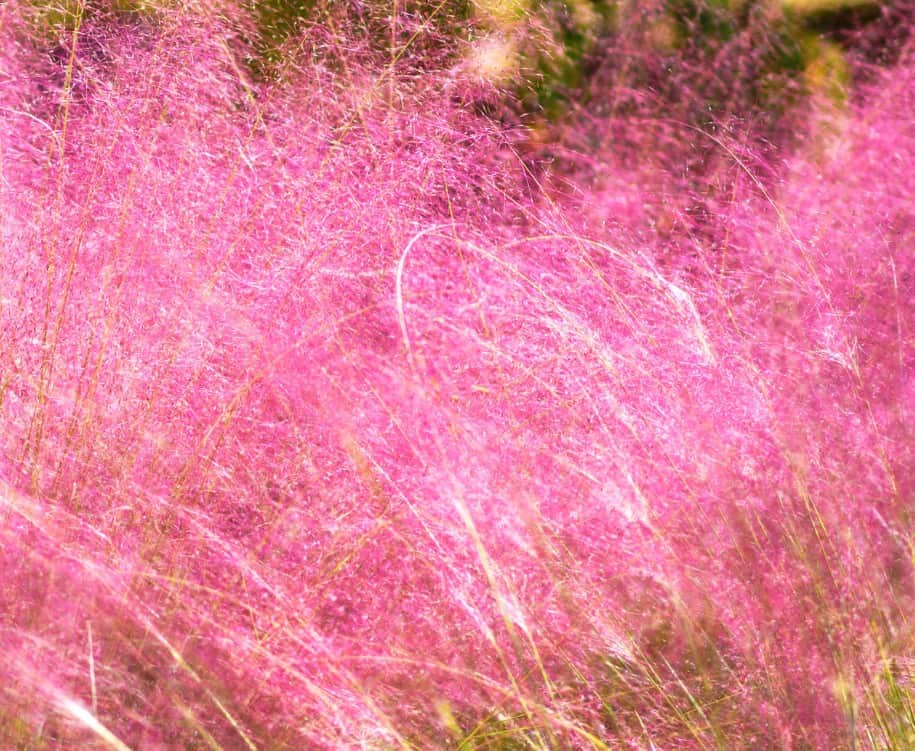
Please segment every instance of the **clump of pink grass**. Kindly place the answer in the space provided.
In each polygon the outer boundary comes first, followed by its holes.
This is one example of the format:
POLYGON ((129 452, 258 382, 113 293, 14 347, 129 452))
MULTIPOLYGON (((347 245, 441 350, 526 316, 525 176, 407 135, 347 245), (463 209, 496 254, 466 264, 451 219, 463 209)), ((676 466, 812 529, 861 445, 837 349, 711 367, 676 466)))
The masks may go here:
MULTIPOLYGON (((126 23, 84 22, 48 62, 19 5, 6 6, 0 31, 0 200, 2 327, 0 405, 2 536, 0 739, 13 748, 505 748, 904 748, 913 741, 912 661, 913 339, 911 60, 905 57, 791 153, 765 157, 741 146, 740 133, 705 134, 721 160, 712 191, 645 163, 594 184, 576 183, 573 158, 561 192, 527 154, 522 132, 501 130, 469 112, 460 74, 399 82, 395 70, 295 59, 273 85, 249 79, 236 23, 189 7, 126 23)), ((677 123, 638 121, 633 138, 656 126, 673 138, 677 123)), ((617 164, 612 145, 586 155, 594 163, 617 164)))

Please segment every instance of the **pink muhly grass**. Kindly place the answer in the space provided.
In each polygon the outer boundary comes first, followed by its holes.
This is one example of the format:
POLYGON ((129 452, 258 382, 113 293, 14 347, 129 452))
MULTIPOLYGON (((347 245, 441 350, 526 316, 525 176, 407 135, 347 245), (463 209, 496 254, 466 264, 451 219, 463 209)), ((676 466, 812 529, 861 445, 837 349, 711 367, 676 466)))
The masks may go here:
MULTIPOLYGON (((238 20, 212 9, 176 8, 144 21, 84 21, 50 62, 19 3, 1 11, 0 78, 0 428, 0 642, 6 679, 0 691, 0 739, 12 748, 678 748, 904 748, 915 739, 912 650, 913 357, 913 72, 909 57, 829 111, 795 150, 763 154, 733 131, 693 135, 714 153, 715 170, 695 181, 601 142, 550 175, 520 131, 487 123, 464 106, 468 84, 453 70, 404 81, 358 61, 341 67, 303 54, 270 84, 247 77, 238 20), (614 166, 598 181, 583 163, 614 166)), ((631 139, 675 139, 683 123, 630 121, 631 139)))

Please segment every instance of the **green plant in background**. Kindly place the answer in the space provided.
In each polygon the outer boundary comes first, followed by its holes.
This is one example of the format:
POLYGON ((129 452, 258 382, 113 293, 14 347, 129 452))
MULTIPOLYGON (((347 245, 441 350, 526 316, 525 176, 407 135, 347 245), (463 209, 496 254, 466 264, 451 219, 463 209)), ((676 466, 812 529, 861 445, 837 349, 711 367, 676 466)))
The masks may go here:
POLYGON ((252 44, 255 54, 251 61, 256 74, 269 77, 278 65, 300 50, 299 42, 307 31, 323 30, 318 39, 308 43, 314 52, 327 59, 341 58, 355 54, 369 55, 378 64, 421 67, 429 65, 436 67, 453 58, 459 46, 469 37, 472 8, 469 0, 366 0, 362 2, 342 3, 324 0, 245 0, 244 5, 254 24, 252 44), (336 46, 341 38, 347 39, 346 48, 336 46), (362 44, 362 51, 351 48, 353 43, 362 44))
MULTIPOLYGON (((777 121, 801 90, 821 94, 840 104, 849 78, 841 46, 824 35, 866 21, 879 13, 879 5, 865 0, 785 0, 781 4, 765 0, 656 0, 648 3, 623 0, 375 0, 342 4, 328 0, 244 0, 219 11, 248 17, 250 23, 240 25, 246 60, 256 77, 271 78, 281 64, 302 53, 300 41, 305 30, 321 31, 309 40, 309 51, 329 60, 353 56, 356 41, 374 61, 422 71, 460 63, 522 111, 555 123, 581 104, 604 108, 605 102, 594 102, 597 89, 605 99, 608 76, 619 90, 640 91, 676 104, 685 86, 705 95, 690 100, 691 112, 674 115, 703 128, 710 119, 721 119, 747 106, 770 112, 777 121)), ((172 0, 30 0, 34 26, 51 39, 85 21, 107 17, 154 17, 173 5, 172 0)), ((626 111, 625 97, 619 97, 612 110, 617 115, 626 111)))
POLYGON ((490 45, 492 39, 498 39, 508 53, 516 58, 507 68, 514 75, 507 77, 502 69, 493 78, 493 82, 510 88, 518 97, 523 110, 545 114, 553 120, 567 111, 570 94, 580 90, 586 80, 599 49, 599 42, 613 29, 618 13, 617 3, 605 0, 557 0, 533 3, 526 0, 476 0, 475 14, 483 30, 485 43, 490 45))
MULTIPOLYGON (((777 121, 803 92, 826 93, 833 102, 842 100, 848 77, 843 51, 836 42, 823 37, 823 29, 840 29, 860 22, 862 10, 869 13, 872 6, 852 0, 857 12, 849 13, 843 4, 779 4, 750 0, 664 0, 648 3, 595 0, 557 0, 537 3, 526 0, 477 0, 472 7, 475 32, 468 53, 482 77, 516 95, 522 110, 555 122, 580 105, 606 106, 594 97, 606 98, 608 77, 619 91, 642 91, 678 107, 684 88, 692 92, 687 111, 676 116, 699 128, 750 108, 768 112, 777 121)), ((627 106, 618 102, 612 107, 615 114, 625 113, 627 106)))
MULTIPOLYGON (((705 101, 693 100, 695 109, 721 117, 737 106, 761 108, 779 117, 794 100, 795 91, 827 95, 832 101, 841 102, 848 83, 848 68, 842 47, 829 36, 873 19, 880 13, 877 4, 858 0, 827 2, 787 2, 783 5, 757 0, 666 0, 650 3, 574 0, 532 3, 479 0, 474 8, 482 27, 495 31, 507 50, 517 58, 508 68, 514 75, 510 82, 527 112, 540 112, 554 121, 589 97, 588 84, 609 63, 619 86, 638 89, 644 87, 669 99, 679 99, 684 84, 700 84, 692 93, 709 92, 705 101), (684 65, 691 66, 694 80, 687 82, 681 75, 684 65)), ((702 125, 701 118, 690 118, 694 125, 702 125)), ((508 84, 503 75, 496 82, 508 84)))
POLYGON ((56 3, 45 0, 29 0, 25 6, 29 11, 26 15, 36 39, 55 39, 72 32, 87 21, 103 23, 108 20, 117 19, 142 18, 152 19, 161 15, 177 5, 176 0, 60 0, 56 3))

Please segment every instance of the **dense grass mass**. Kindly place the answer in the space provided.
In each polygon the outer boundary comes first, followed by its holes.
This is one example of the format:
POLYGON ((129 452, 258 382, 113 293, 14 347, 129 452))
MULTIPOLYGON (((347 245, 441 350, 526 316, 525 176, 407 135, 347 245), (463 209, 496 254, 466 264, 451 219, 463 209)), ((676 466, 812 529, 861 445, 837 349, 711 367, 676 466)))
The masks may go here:
POLYGON ((79 2, 54 7, 30 0, 0 4, 0 724, 2 749, 811 749, 911 749, 915 744, 915 81, 909 5, 844 4, 758 3, 361 3, 79 2))

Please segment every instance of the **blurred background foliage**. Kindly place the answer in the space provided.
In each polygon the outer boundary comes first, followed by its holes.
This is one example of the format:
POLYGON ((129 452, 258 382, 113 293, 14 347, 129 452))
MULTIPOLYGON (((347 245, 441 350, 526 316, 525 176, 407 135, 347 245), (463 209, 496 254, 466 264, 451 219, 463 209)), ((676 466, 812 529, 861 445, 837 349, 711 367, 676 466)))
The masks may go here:
MULTIPOLYGON (((841 107, 850 81, 849 51, 877 64, 891 64, 907 42, 914 0, 881 3, 868 0, 410 0, 217 0, 202 12, 224 16, 236 30, 243 57, 255 81, 278 78, 289 63, 307 57, 344 71, 358 60, 405 84, 437 70, 459 70, 476 84, 470 101, 484 114, 528 123, 537 137, 553 139, 557 125, 576 112, 603 119, 630 116, 664 118, 694 129, 710 129, 738 118, 775 141, 785 112, 813 95, 841 107)), ((195 0, 33 0, 34 22, 65 47, 68 31, 87 20, 119 21, 156 18, 178 4, 186 11, 195 0)))
POLYGON ((570 104, 581 102, 594 78, 614 68, 619 85, 664 91, 663 77, 682 83, 668 66, 692 64, 719 78, 718 86, 710 82, 708 105, 725 106, 720 89, 741 85, 743 92, 764 108, 782 106, 782 97, 797 86, 840 98, 848 72, 842 60, 845 48, 857 46, 891 56, 893 44, 886 45, 895 28, 909 26, 899 21, 911 2, 882 3, 867 0, 504 0, 244 0, 255 21, 253 63, 260 73, 269 75, 270 63, 281 60, 290 43, 311 27, 322 26, 338 32, 334 39, 358 40, 377 55, 379 63, 395 62, 405 70, 462 62, 471 73, 513 95, 524 111, 542 113, 551 118, 563 116, 570 104), (881 27, 869 37, 861 32, 868 27, 881 27))

